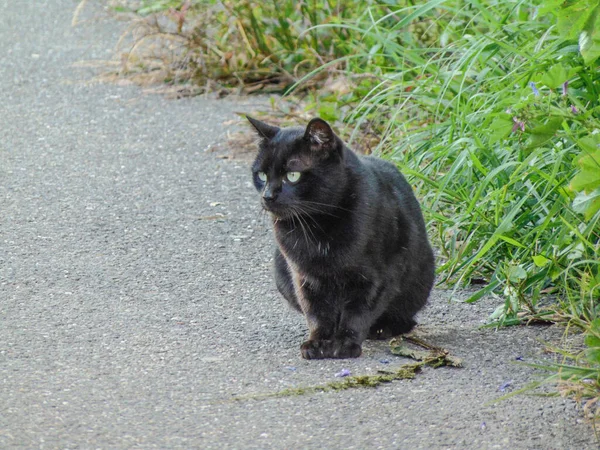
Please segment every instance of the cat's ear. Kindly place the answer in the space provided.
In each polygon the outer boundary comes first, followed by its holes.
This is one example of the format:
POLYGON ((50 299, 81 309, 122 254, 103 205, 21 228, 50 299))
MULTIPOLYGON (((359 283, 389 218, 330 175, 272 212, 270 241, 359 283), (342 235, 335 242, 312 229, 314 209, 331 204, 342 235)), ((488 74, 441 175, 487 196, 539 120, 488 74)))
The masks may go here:
POLYGON ((266 124, 266 123, 258 120, 246 115, 246 117, 260 135, 267 140, 271 139, 279 132, 280 128, 266 124))
POLYGON ((333 131, 327 122, 319 118, 314 118, 308 123, 304 137, 311 145, 311 150, 317 151, 322 149, 329 150, 333 149, 336 143, 336 137, 333 131))

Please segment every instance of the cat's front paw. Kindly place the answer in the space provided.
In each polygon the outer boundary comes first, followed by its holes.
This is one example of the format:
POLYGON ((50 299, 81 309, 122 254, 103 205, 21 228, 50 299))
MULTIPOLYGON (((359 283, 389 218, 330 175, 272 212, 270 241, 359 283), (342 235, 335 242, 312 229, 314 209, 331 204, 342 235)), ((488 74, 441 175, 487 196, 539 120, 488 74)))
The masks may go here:
POLYGON ((308 340, 301 345, 301 349, 302 357, 306 359, 320 359, 333 358, 337 359, 356 358, 360 356, 362 352, 361 345, 354 342, 344 341, 320 340, 308 340))
POLYGON ((331 357, 340 359, 355 358, 359 357, 362 353, 362 349, 361 345, 354 342, 338 342, 334 347, 333 356, 331 357))
POLYGON ((301 346, 301 354, 304 359, 320 359, 329 358, 326 355, 326 349, 330 347, 331 341, 317 340, 309 340, 304 342, 301 346))

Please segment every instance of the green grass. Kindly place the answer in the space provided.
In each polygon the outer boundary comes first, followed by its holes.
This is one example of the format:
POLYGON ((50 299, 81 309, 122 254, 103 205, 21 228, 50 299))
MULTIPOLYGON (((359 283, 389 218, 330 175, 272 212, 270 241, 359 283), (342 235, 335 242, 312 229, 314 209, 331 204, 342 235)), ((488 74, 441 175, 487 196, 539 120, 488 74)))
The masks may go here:
POLYGON ((300 93, 315 114, 353 130, 353 138, 368 132, 377 136, 377 152, 394 161, 412 181, 423 204, 431 235, 439 251, 439 282, 448 285, 485 284, 469 301, 491 293, 499 299, 498 309, 490 318, 494 325, 513 325, 532 320, 564 320, 585 333, 585 349, 567 354, 572 363, 555 365, 556 379, 573 392, 585 392, 586 398, 597 398, 600 381, 599 335, 600 301, 600 44, 600 2, 596 0, 510 0, 348 1, 317 0, 304 2, 239 0, 178 2, 162 0, 149 0, 128 6, 142 16, 142 35, 132 28, 134 43, 127 56, 130 66, 153 71, 158 37, 166 42, 160 57, 167 82, 190 81, 206 88, 243 87, 248 91, 300 93), (329 89, 332 79, 343 82, 344 89, 329 89))

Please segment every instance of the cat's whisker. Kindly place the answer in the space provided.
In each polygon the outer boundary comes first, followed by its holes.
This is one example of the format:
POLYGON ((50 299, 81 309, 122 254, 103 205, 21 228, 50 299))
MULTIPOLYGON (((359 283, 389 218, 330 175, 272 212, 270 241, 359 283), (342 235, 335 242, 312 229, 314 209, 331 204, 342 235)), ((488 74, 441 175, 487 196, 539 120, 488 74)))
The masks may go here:
POLYGON ((341 216, 332 212, 326 211, 322 209, 309 204, 312 203, 317 203, 317 205, 324 205, 328 207, 340 209, 341 211, 345 211, 371 219, 376 219, 377 215, 371 214, 367 212, 362 210, 356 211, 352 211, 345 208, 337 207, 333 205, 330 205, 302 200, 302 208, 307 212, 328 216, 336 218, 340 218, 341 216))
MULTIPOLYGON (((318 238, 315 235, 310 225, 306 220, 303 216, 299 215, 298 216, 299 219, 304 221, 305 225, 313 239, 315 244, 318 244, 319 242, 318 238)), ((304 217, 308 217, 312 219, 317 226, 323 231, 322 229, 310 215, 305 215, 304 217)))
POLYGON ((292 217, 297 217, 299 221, 300 226, 307 245, 309 245, 309 240, 304 226, 303 223, 300 218, 299 215, 298 216, 296 212, 293 208, 291 209, 292 213, 292 217))
MULTIPOLYGON (((323 215, 335 218, 341 217, 337 215, 329 212, 314 208, 313 208, 308 205, 302 207, 303 211, 301 212, 306 213, 311 213, 314 215, 323 215)), ((310 215, 312 214, 308 214, 306 215, 310 215)))
MULTIPOLYGON (((312 211, 306 209, 302 206, 298 206, 298 208, 303 215, 304 218, 307 218, 311 220, 315 227, 316 227, 324 234, 326 234, 325 230, 323 229, 316 219, 310 214, 308 214, 312 211)), ((307 225, 308 227, 308 221, 307 223, 306 221, 307 225)), ((315 236, 315 240, 317 240, 316 238, 315 236)))
POLYGON ((309 223, 307 222, 305 217, 309 217, 299 213, 303 212, 296 206, 293 206, 292 209, 298 220, 302 228, 305 238, 307 245, 313 244, 317 244, 318 240, 313 231, 309 223))
POLYGON ((260 208, 260 209, 256 211, 256 217, 261 226, 265 226, 266 222, 265 221, 265 213, 264 209, 260 208))
POLYGON ((305 200, 303 200, 303 203, 320 206, 324 206, 328 208, 338 209, 343 211, 352 212, 352 210, 350 209, 344 208, 340 206, 326 203, 317 202, 305 200))
MULTIPOLYGON (((366 217, 370 219, 376 219, 376 215, 371 214, 363 210, 358 210, 358 211, 345 208, 338 206, 325 203, 310 201, 306 200, 302 200, 302 204, 310 205, 323 206, 327 208, 336 209, 341 211, 350 212, 354 214, 359 214, 366 217)), ((329 215, 333 217, 341 217, 332 213, 326 212, 319 208, 315 208, 314 210, 311 210, 311 212, 316 212, 325 215, 329 215)))
POLYGON ((287 234, 289 235, 290 234, 296 230, 297 226, 295 222, 295 217, 293 214, 291 217, 293 227, 290 230, 287 234))
POLYGON ((369 218, 375 218, 375 216, 368 213, 366 211, 360 210, 359 211, 325 203, 315 202, 314 201, 302 200, 303 205, 307 206, 309 205, 314 208, 314 212, 317 212, 326 215, 330 215, 333 217, 341 217, 332 213, 329 213, 318 207, 318 206, 322 206, 326 208, 338 210, 355 214, 357 213, 365 216, 369 218))
POLYGON ((269 217, 268 211, 263 208, 262 208, 259 214, 262 226, 266 226, 267 222, 270 222, 269 217))
POLYGON ((335 218, 339 218, 340 216, 308 204, 304 204, 308 202, 303 201, 293 205, 300 208, 300 212, 304 214, 311 215, 307 213, 315 213, 317 214, 330 216, 335 218))

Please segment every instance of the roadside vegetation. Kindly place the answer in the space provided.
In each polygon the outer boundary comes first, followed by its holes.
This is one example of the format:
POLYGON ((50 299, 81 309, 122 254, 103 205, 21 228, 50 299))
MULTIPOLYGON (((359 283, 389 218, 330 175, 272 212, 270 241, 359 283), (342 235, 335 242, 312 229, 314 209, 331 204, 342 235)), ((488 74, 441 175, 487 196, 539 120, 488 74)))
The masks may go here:
POLYGON ((376 136, 371 149, 395 162, 413 183, 424 206, 431 234, 439 251, 439 281, 448 286, 479 286, 469 302, 490 294, 498 298, 498 308, 489 321, 496 326, 541 322, 563 322, 583 333, 585 347, 562 351, 562 360, 550 368, 563 391, 585 400, 587 410, 599 417, 600 368, 600 0, 432 0, 426 1, 392 0, 367 1, 349 0, 264 1, 244 0, 150 0, 137 2, 111 1, 114 10, 137 18, 121 41, 121 75, 157 73, 164 84, 195 86, 195 92, 229 90, 291 94, 303 99, 307 109, 347 131, 347 137, 376 136))

